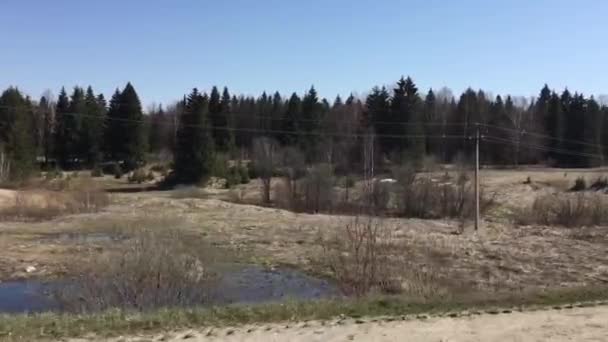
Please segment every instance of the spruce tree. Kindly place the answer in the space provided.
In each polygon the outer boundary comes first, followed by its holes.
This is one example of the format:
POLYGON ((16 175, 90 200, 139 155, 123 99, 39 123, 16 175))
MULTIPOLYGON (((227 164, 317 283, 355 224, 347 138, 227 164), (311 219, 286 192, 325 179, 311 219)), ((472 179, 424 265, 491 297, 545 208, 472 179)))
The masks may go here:
POLYGON ((79 154, 80 121, 82 113, 84 112, 84 94, 81 88, 76 87, 69 99, 64 88, 60 91, 56 108, 55 150, 56 157, 58 165, 63 168, 71 168, 77 166, 77 161, 79 154))
POLYGON ((279 140, 281 144, 286 145, 295 145, 299 134, 299 130, 298 119, 300 115, 301 111, 301 100, 295 92, 291 96, 287 104, 287 108, 286 108, 282 122, 282 131, 279 135, 279 140))
POLYGON ((10 87, 0 95, 0 137, 2 144, 0 147, 5 159, 2 169, 2 180, 23 180, 29 177, 35 169, 36 153, 34 136, 33 107, 30 100, 25 98, 17 88, 10 87), (4 173, 8 170, 8 174, 4 173))
POLYGON ((222 99, 218 88, 214 86, 210 94, 208 108, 209 106, 209 113, 213 137, 216 147, 220 150, 226 150, 229 140, 229 133, 227 129, 227 118, 224 114, 222 106, 222 99))
POLYGON ((416 163, 422 160, 422 159, 426 153, 426 141, 424 127, 424 117, 422 109, 421 100, 418 94, 418 89, 411 78, 407 77, 405 84, 405 115, 406 132, 408 136, 406 147, 410 158, 416 163))
POLYGON ((313 85, 302 99, 301 113, 298 125, 298 131, 299 135, 298 140, 300 147, 305 153, 307 160, 311 161, 316 150, 316 145, 319 138, 315 135, 319 133, 320 120, 322 119, 322 105, 319 101, 317 93, 313 85))
POLYGON ((85 100, 85 108, 82 120, 81 141, 80 145, 82 150, 82 154, 86 161, 88 166, 94 168, 98 166, 102 159, 101 153, 105 120, 105 110, 103 97, 96 97, 91 87, 89 86, 86 91, 85 100))
POLYGON ((211 163, 213 156, 213 141, 209 125, 208 114, 208 102, 206 98, 199 93, 197 89, 193 89, 192 93, 188 96, 182 113, 178 130, 176 148, 174 152, 175 176, 176 181, 180 183, 191 184, 198 183, 206 178, 210 171, 211 163))
MULTIPOLYGON (((387 125, 381 122, 386 122, 391 110, 390 105, 388 92, 385 87, 380 88, 375 86, 367 97, 365 107, 366 107, 363 119, 363 126, 374 131, 376 134, 383 135, 389 134, 390 130, 387 133, 387 125)), ((379 142, 381 153, 386 154, 390 153, 391 147, 391 140, 381 136, 379 142)))
POLYGON ((119 158, 124 161, 126 170, 130 170, 134 169, 144 162, 145 158, 145 151, 147 151, 144 121, 144 116, 139 98, 132 84, 129 81, 120 95, 119 113, 122 120, 119 126, 122 137, 122 143, 119 149, 119 158))
POLYGON ((123 130, 122 124, 123 124, 120 111, 121 93, 119 89, 116 89, 109 102, 106 124, 104 134, 104 147, 103 149, 107 158, 114 162, 118 162, 121 149, 122 141, 121 135, 123 130))
POLYGON ((222 139, 221 143, 224 149, 231 153, 234 153, 236 148, 234 126, 234 119, 232 109, 232 100, 228 88, 224 87, 221 98, 220 103, 221 112, 220 115, 221 119, 221 123, 223 126, 223 130, 220 135, 221 135, 222 139))

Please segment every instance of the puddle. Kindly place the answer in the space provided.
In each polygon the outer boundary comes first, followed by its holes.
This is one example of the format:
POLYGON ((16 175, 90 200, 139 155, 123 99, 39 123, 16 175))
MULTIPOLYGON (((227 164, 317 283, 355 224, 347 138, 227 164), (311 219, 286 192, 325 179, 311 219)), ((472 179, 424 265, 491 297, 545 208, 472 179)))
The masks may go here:
MULTIPOLYGON (((295 270, 285 269, 270 270, 260 266, 250 265, 231 265, 221 267, 221 274, 217 284, 211 292, 210 304, 219 305, 226 305, 275 303, 287 300, 297 300, 301 301, 337 297, 339 293, 336 287, 326 280, 315 278, 295 270)), ((50 289, 54 286, 60 286, 58 282, 47 284, 29 281, 12 282, 0 283, 0 313, 31 313, 58 310, 59 306, 48 295, 50 289)))
POLYGON ((110 243, 120 241, 125 239, 125 236, 120 236, 104 233, 90 233, 86 234, 78 233, 60 233, 62 234, 53 235, 45 238, 42 240, 63 243, 90 244, 106 243, 110 243))
POLYGON ((56 303, 47 296, 48 286, 38 282, 18 281, 12 282, 0 283, 0 312, 5 313, 32 313, 48 311, 57 309, 56 303))
POLYGON ((250 265, 224 270, 215 291, 211 292, 212 302, 219 304, 253 304, 279 302, 286 300, 315 300, 334 297, 339 295, 337 288, 327 281, 309 276, 299 271, 287 269, 280 269, 272 270, 259 266, 250 265))

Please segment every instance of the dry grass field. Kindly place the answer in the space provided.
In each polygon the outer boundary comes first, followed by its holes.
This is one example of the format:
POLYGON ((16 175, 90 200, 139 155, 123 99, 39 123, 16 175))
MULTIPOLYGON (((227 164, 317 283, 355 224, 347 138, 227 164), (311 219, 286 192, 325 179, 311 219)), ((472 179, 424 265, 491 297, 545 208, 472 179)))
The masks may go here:
MULTIPOLYGON (((156 229, 171 228, 183 231, 192 242, 200 241, 226 252, 237 260, 273 267, 287 266, 324 277, 330 277, 331 273, 323 262, 323 241, 352 221, 352 217, 336 215, 296 213, 276 208, 241 203, 254 203, 259 199, 260 183, 256 180, 229 190, 213 188, 180 188, 168 191, 140 191, 123 181, 106 177, 95 182, 108 189, 128 188, 129 191, 109 193, 109 203, 92 210, 75 210, 64 205, 74 199, 63 191, 47 190, 38 192, 5 190, 0 191, 0 205, 7 213, 17 202, 34 212, 59 207, 52 215, 26 218, 7 214, 0 223, 0 280, 31 279, 59 279, 78 274, 82 265, 94 260, 104 253, 124 249, 130 242, 128 230, 134 226, 156 229)), ((570 227, 534 224, 522 225, 516 222, 519 211, 531 206, 538 196, 568 193, 577 178, 584 177, 589 184, 606 173, 602 170, 523 169, 519 170, 483 170, 481 174, 483 192, 493 199, 494 204, 484 216, 481 229, 474 232, 472 222, 459 220, 432 220, 397 218, 384 218, 382 223, 389 233, 392 243, 391 253, 398 258, 404 282, 416 283, 408 295, 442 298, 449 298, 455 295, 521 293, 539 290, 608 286, 608 226, 592 226, 570 227)), ((335 339, 361 332, 362 326, 335 333, 335 339)), ((454 325, 470 326, 465 321, 454 325)), ((554 319, 570 319, 564 315, 554 319)), ((448 324, 437 321, 436 326, 448 324)), ((608 196, 598 191, 597 196, 608 196)))

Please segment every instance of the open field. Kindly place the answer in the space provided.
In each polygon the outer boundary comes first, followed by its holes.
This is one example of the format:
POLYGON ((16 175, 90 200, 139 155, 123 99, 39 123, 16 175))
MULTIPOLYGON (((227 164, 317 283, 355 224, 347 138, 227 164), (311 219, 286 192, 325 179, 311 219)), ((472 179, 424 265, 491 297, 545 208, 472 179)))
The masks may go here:
MULTIPOLYGON (((110 204, 99 211, 61 215, 48 219, 30 221, 7 219, 0 223, 0 280, 33 279, 41 280, 62 279, 79 274, 82 265, 109 251, 119 251, 130 245, 129 229, 136 226, 178 229, 188 236, 193 244, 211 245, 238 262, 262 265, 271 269, 278 266, 293 268, 328 279, 332 275, 322 261, 323 251, 320 241, 353 220, 348 216, 296 213, 274 208, 234 203, 236 193, 239 202, 253 203, 259 198, 260 183, 256 180, 231 190, 183 188, 167 191, 135 191, 138 187, 130 185, 127 192, 110 193, 110 204)), ((458 298, 497 296, 566 289, 608 287, 608 226, 595 226, 571 228, 536 225, 518 226, 513 221, 519 210, 532 204, 537 195, 563 193, 573 185, 577 177, 585 177, 588 184, 604 174, 603 170, 526 169, 522 170, 482 170, 482 190, 497 203, 486 213, 480 232, 473 231, 471 223, 457 220, 436 220, 385 218, 382 224, 388 228, 395 243, 394 253, 407 262, 398 266, 411 270, 422 288, 404 294, 405 298, 432 300, 448 303, 458 298)), ((350 336, 374 336, 377 329, 387 328, 387 338, 406 329, 413 329, 424 338, 428 325, 412 327, 412 323, 399 324, 351 325, 333 328, 318 335, 313 328, 280 332, 277 338, 291 338, 296 335, 319 340, 337 339, 350 336)), ((478 331, 479 324, 510 325, 509 318, 484 317, 456 321, 438 320, 433 324, 439 334, 444 329, 455 329, 471 340, 486 340, 503 336, 493 335, 470 335, 467 329, 478 331)), ((539 322, 572 319, 572 313, 534 313, 513 315, 514 324, 523 330, 536 318, 539 322)), ((124 189, 126 182, 106 177, 101 182, 106 189, 124 189)), ((17 194, 11 190, 1 192, 3 205, 8 206, 17 194)), ((604 309, 592 309, 594 319, 607 315, 604 309)), ((582 329, 577 323, 569 328, 573 334, 582 329)), ((588 332, 591 338, 597 332, 606 333, 604 328, 588 332)), ((260 333, 253 333, 246 338, 260 338, 260 333)), ((548 326, 540 334, 550 331, 559 332, 548 326)), ((238 340, 245 337, 236 333, 232 338, 238 340)))

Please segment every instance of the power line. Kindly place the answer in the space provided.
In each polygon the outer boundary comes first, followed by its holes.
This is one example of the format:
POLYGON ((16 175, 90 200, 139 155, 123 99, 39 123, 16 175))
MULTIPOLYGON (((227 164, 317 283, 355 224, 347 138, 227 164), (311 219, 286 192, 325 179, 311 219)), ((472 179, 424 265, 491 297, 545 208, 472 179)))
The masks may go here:
POLYGON ((565 154, 575 156, 590 158, 594 158, 603 160, 604 156, 601 155, 588 153, 569 150, 564 149, 554 148, 538 145, 518 142, 508 139, 501 138, 484 135, 483 137, 483 141, 491 143, 495 143, 499 144, 508 145, 519 144, 520 147, 528 147, 526 148, 547 152, 552 152, 560 154, 565 154))
POLYGON ((521 130, 510 128, 494 125, 489 124, 479 123, 479 125, 490 128, 494 128, 499 129, 505 131, 526 135, 535 136, 541 138, 545 138, 556 141, 565 142, 593 147, 600 148, 605 148, 595 144, 583 141, 577 140, 567 139, 555 137, 535 132, 530 132, 525 130, 521 130))
MULTIPOLYGON (((283 130, 251 128, 243 128, 221 127, 206 125, 197 125, 180 123, 177 125, 183 127, 204 128, 226 131, 258 133, 290 134, 295 135, 323 136, 344 137, 365 137, 371 134, 344 133, 336 132, 303 132, 283 130)), ((462 139, 467 138, 467 136, 461 135, 422 135, 380 134, 372 134, 377 137, 392 138, 412 138, 414 139, 435 138, 439 139, 443 138, 450 139, 462 139)), ((87 117, 106 120, 133 123, 139 123, 144 124, 148 122, 144 120, 140 120, 120 118, 101 117, 94 115, 79 113, 59 113, 62 115, 87 117)), ((176 123, 170 122, 162 122, 163 125, 173 125, 176 123)))

